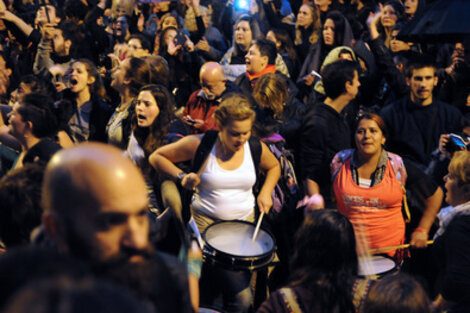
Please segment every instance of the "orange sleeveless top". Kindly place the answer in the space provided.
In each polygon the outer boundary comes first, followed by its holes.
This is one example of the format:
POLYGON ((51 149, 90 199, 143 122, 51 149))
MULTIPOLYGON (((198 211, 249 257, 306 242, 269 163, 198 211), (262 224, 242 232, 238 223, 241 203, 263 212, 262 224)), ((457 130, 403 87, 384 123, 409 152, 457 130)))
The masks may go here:
MULTIPOLYGON (((401 212, 403 195, 401 184, 395 176, 389 159, 387 163, 385 175, 380 183, 372 187, 367 188, 359 186, 353 181, 350 164, 350 158, 343 165, 334 182, 333 187, 336 198, 338 211, 347 217, 353 225, 356 235, 357 240, 365 239, 370 249, 399 245, 404 242, 405 230, 405 223, 401 212)), ((394 256, 395 250, 386 252, 391 256, 394 256)))

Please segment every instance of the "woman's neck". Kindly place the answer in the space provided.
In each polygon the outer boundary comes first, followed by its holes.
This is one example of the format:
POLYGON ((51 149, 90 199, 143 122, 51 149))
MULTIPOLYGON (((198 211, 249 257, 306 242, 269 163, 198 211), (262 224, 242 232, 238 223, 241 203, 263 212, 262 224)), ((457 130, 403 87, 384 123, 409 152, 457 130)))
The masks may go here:
POLYGON ((80 107, 85 103, 89 101, 90 101, 91 97, 91 92, 90 94, 89 88, 85 88, 77 94, 76 101, 78 107, 80 107))
POLYGON ((366 167, 375 168, 377 167, 380 160, 381 154, 382 154, 382 150, 379 150, 381 151, 372 155, 367 155, 361 154, 358 150, 357 154, 359 163, 359 167, 366 167))
POLYGON ((129 106, 134 98, 135 97, 131 95, 127 89, 126 90, 126 91, 120 95, 121 102, 119 108, 119 110, 123 111, 124 110, 129 106))

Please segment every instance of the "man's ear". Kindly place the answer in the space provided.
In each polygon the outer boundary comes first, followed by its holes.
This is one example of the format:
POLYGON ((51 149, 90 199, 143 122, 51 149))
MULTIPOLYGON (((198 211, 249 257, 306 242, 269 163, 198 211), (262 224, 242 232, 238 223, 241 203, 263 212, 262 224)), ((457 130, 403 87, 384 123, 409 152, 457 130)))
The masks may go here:
POLYGON ((50 211, 44 211, 42 217, 42 224, 46 237, 50 240, 55 244, 59 251, 64 252, 68 250, 64 237, 62 233, 61 224, 56 214, 50 211))
POLYGON ((410 86, 411 82, 410 78, 408 77, 406 77, 406 82, 407 86, 410 86))
POLYGON ((438 80, 438 77, 436 73, 434 76, 433 86, 437 86, 438 82, 439 78, 438 80))
POLYGON ((70 40, 65 40, 65 42, 64 43, 67 48, 70 49, 72 45, 72 41, 70 40))

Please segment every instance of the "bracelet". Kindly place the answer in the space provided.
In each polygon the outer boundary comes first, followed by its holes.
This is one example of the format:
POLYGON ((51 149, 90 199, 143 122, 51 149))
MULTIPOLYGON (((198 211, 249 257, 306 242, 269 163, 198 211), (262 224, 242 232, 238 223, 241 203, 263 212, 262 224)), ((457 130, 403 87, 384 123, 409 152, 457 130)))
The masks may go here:
POLYGON ((176 177, 175 182, 180 185, 181 185, 182 181, 182 180, 186 174, 185 172, 180 172, 176 177))
POLYGON ((428 234, 429 231, 428 231, 423 228, 415 228, 414 232, 420 232, 428 234))

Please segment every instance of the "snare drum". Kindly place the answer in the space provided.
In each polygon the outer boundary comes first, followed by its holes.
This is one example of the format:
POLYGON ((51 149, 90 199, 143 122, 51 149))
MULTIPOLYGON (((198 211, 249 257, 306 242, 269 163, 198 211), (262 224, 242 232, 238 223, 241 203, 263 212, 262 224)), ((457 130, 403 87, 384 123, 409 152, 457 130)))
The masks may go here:
POLYGON ((205 242, 204 251, 205 261, 232 270, 256 270, 266 266, 272 262, 275 254, 275 242, 272 235, 268 231, 261 228, 254 242, 252 238, 256 226, 251 223, 243 221, 219 221, 207 227, 202 236, 205 242))
POLYGON ((384 255, 375 255, 370 257, 363 257, 359 258, 359 276, 367 276, 376 275, 380 278, 392 273, 398 272, 398 267, 395 261, 391 257, 384 255))

